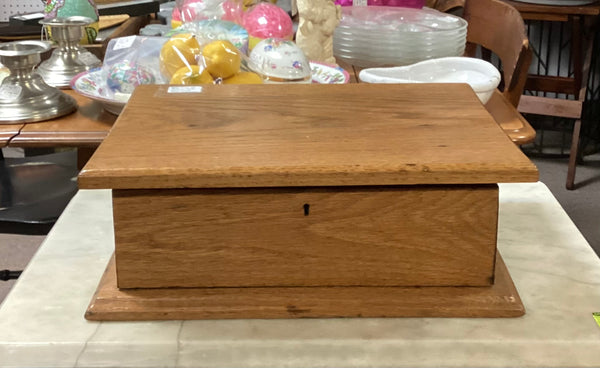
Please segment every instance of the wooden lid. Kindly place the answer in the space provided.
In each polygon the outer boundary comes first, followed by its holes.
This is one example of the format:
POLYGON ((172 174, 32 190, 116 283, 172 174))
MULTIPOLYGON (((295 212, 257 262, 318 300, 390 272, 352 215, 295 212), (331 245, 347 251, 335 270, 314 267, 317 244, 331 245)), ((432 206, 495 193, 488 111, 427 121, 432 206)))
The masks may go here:
POLYGON ((80 188, 194 188, 443 184, 472 184, 537 181, 538 176, 536 167, 508 138, 481 104, 467 84, 400 84, 286 85, 203 85, 200 92, 189 93, 189 88, 180 86, 150 85, 138 87, 109 134, 80 174, 80 188))

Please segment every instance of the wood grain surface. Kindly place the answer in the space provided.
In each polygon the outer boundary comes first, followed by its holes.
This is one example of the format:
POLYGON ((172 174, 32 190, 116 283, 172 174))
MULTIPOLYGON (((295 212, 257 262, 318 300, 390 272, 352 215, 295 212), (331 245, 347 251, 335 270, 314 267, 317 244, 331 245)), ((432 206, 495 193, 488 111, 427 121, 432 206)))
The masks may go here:
POLYGON ((101 30, 122 24, 130 18, 130 16, 126 14, 121 14, 119 15, 105 15, 99 16, 99 29, 101 30))
POLYGON ((9 141, 14 137, 18 135, 20 130, 25 125, 22 123, 18 123, 16 124, 0 124, 0 147, 4 147, 8 145, 9 141))
POLYGON ((80 188, 195 188, 436 184, 461 184, 535 181, 538 177, 536 167, 508 138, 487 112, 468 85, 452 84, 369 85, 361 84, 338 85, 208 85, 199 93, 168 93, 168 85, 148 85, 137 88, 109 135, 80 174, 80 188))
POLYGON ((110 262, 85 314, 85 319, 111 321, 145 320, 233 319, 238 318, 388 317, 520 317, 526 312, 502 258, 498 254, 496 265, 496 283, 488 287, 332 287, 246 288, 177 288, 120 290, 116 286, 114 257, 110 262))
POLYGON ((485 105, 486 110, 493 116, 496 122, 517 146, 533 142, 535 140, 536 132, 535 130, 514 106, 496 89, 489 100, 485 105))
MULTIPOLYGON (((520 13, 535 14, 545 14, 549 16, 556 15, 600 15, 600 4, 594 4, 579 6, 563 6, 547 5, 527 3, 509 0, 501 0, 516 8, 520 13)), ((545 20, 541 18, 535 18, 539 20, 545 20)), ((547 20, 553 20, 551 17, 547 20)))
POLYGON ((98 146, 104 139, 107 135, 116 119, 116 116, 105 111, 100 103, 92 100, 79 94, 72 90, 62 91, 74 98, 78 105, 78 110, 71 114, 58 118, 36 123, 31 123, 25 124, 21 131, 9 144, 9 146, 22 147, 52 147, 61 146, 92 147, 98 146))
POLYGON ((113 190, 113 203, 118 284, 120 288, 267 286, 477 286, 492 284, 497 231, 498 185, 466 186, 305 188, 142 190, 113 190))
POLYGON ((524 95, 521 100, 518 107, 519 111, 526 113, 546 115, 576 119, 581 117, 583 105, 583 101, 579 100, 574 100, 558 99, 534 96, 526 96, 524 95))

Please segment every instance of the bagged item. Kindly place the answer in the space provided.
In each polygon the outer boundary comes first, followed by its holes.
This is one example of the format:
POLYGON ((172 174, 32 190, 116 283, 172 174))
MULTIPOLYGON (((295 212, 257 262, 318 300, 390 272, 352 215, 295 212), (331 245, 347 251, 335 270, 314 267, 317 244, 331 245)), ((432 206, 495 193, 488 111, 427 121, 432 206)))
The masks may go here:
POLYGON ((286 11, 276 5, 265 2, 261 2, 249 8, 243 15, 242 25, 248 32, 250 38, 249 45, 251 51, 255 45, 261 41, 268 38, 278 38, 292 40, 294 35, 293 23, 291 18, 286 11))
POLYGON ((126 101, 137 86, 143 84, 163 84, 169 82, 160 71, 160 52, 167 39, 162 37, 130 36, 113 39, 109 43, 105 55, 104 62, 102 68, 103 77, 106 81, 108 97, 121 101, 126 101))
POLYGON ((249 36, 247 31, 240 25, 233 22, 221 20, 212 19, 210 20, 204 20, 185 23, 166 34, 167 37, 171 37, 177 34, 191 34, 195 36, 199 44, 204 44, 218 39, 227 40, 234 44, 237 48, 245 54, 248 53, 249 36))
POLYGON ((229 40, 216 37, 212 40, 208 37, 199 37, 192 33, 180 33, 172 36, 161 48, 159 62, 162 75, 172 84, 192 85, 199 84, 250 84, 263 83, 262 78, 247 67, 248 61, 247 55, 229 40))
POLYGON ((171 22, 172 28, 176 28, 188 22, 213 19, 231 21, 239 24, 241 23, 244 6, 241 0, 176 0, 176 4, 172 12, 171 22))

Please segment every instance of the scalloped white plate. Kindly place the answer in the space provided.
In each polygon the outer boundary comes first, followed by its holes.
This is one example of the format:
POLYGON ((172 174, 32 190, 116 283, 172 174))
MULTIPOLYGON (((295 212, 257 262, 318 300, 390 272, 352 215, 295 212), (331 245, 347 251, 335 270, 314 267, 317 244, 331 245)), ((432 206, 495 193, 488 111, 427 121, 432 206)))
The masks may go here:
POLYGON ((124 100, 120 100, 110 96, 107 90, 105 77, 103 77, 101 68, 97 68, 84 72, 80 73, 71 80, 70 85, 71 88, 78 93, 93 100, 99 101, 103 106, 105 110, 115 115, 119 115, 127 102, 128 96, 124 94, 124 100))
POLYGON ((318 62, 314 61, 309 62, 311 68, 312 80, 313 83, 328 84, 344 84, 349 82, 350 77, 347 71, 340 67, 336 65, 332 65, 318 62))
MULTIPOLYGON (((94 69, 80 73, 71 80, 70 87, 78 93, 93 100, 100 102, 107 111, 115 115, 119 115, 127 102, 129 95, 124 95, 122 100, 116 99, 110 95, 106 85, 105 77, 103 78, 101 68, 94 69)), ((332 84, 339 84, 348 83, 349 79, 349 75, 347 71, 337 66, 314 62, 310 62, 313 83, 332 84)))

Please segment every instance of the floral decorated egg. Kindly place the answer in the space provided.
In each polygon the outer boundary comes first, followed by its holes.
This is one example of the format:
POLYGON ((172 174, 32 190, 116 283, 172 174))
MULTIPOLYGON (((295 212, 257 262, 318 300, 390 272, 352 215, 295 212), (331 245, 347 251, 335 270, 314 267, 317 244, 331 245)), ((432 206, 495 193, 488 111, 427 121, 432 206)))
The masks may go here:
POLYGON ((286 39, 274 38, 267 38, 256 45, 250 54, 251 64, 254 71, 263 76, 266 82, 300 82, 311 83, 311 69, 310 64, 303 52, 294 42, 286 39))
POLYGON ((120 93, 131 94, 137 85, 155 83, 156 78, 150 70, 131 61, 124 60, 114 64, 108 69, 107 80, 107 85, 110 90, 115 93, 120 93))

